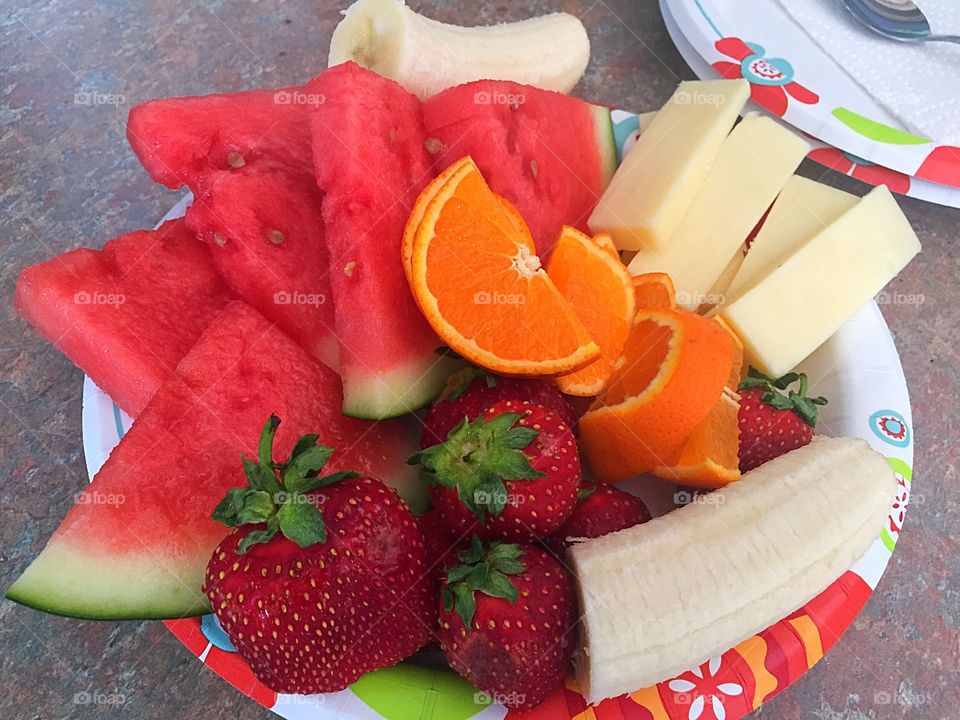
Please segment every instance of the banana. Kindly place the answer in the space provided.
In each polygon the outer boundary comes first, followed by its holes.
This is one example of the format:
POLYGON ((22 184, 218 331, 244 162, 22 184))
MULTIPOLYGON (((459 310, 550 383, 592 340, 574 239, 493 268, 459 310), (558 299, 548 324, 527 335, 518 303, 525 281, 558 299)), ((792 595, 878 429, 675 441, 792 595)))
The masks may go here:
POLYGON ((589 61, 590 45, 586 30, 578 18, 566 13, 554 13, 518 22, 478 27, 462 27, 443 23, 421 16, 406 6, 404 0, 358 0, 344 11, 344 17, 333 32, 328 61, 329 66, 352 60, 382 75, 395 80, 422 99, 455 85, 481 79, 508 80, 568 94, 582 76, 589 61))
POLYGON ((570 556, 579 591, 583 616, 581 648, 577 658, 577 677, 590 703, 649 686, 693 668, 761 631, 811 600, 853 564, 878 537, 896 492, 896 479, 886 460, 861 439, 818 437, 809 445, 782 456, 746 474, 743 479, 705 497, 710 501, 695 503, 647 523, 573 546, 570 556))

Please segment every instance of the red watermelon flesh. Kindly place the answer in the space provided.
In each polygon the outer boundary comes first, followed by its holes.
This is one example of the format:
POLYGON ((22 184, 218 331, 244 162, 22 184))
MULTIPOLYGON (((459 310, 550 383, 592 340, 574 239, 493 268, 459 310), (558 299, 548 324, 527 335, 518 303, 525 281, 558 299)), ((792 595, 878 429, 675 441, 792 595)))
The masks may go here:
POLYGON ((216 266, 234 292, 295 339, 312 355, 333 368, 337 367, 338 347, 334 333, 334 314, 321 206, 322 196, 311 174, 297 173, 265 160, 240 171, 223 172, 201 178, 194 183, 194 202, 187 212, 186 223, 209 247, 216 266))
POLYGON ((341 390, 339 376, 307 355, 298 345, 246 304, 236 300, 212 323, 177 368, 177 376, 161 388, 112 453, 44 549, 8 592, 10 599, 47 611, 70 616, 110 619, 135 618, 172 618, 205 612, 208 606, 200 589, 211 552, 228 531, 209 516, 229 488, 244 485, 240 455, 255 457, 260 430, 272 412, 283 419, 277 436, 276 456, 286 456, 301 433, 319 432, 319 442, 336 448, 328 468, 356 470, 396 484, 410 471, 404 461, 413 446, 411 434, 395 421, 372 423, 340 416, 341 390))
POLYGON ((340 345, 340 368, 344 389, 344 413, 362 417, 386 417, 406 413, 425 405, 437 394, 450 368, 435 352, 440 343, 415 304, 400 262, 400 246, 406 219, 419 193, 433 177, 432 162, 425 148, 425 136, 419 100, 396 83, 350 62, 331 68, 307 85, 307 94, 325 98, 312 112, 313 147, 317 182, 324 193, 323 210, 330 261, 337 335, 340 345))
POLYGON ((438 172, 467 155, 472 156, 490 187, 515 205, 529 225, 540 255, 545 256, 556 240, 564 223, 588 232, 586 221, 616 170, 616 152, 609 110, 569 96, 507 81, 483 80, 452 87, 423 102, 423 114, 431 150, 439 161, 438 172))
POLYGON ((218 270, 237 294, 298 341, 314 356, 336 369, 338 346, 333 334, 334 316, 320 206, 322 196, 314 180, 308 107, 310 98, 301 87, 150 101, 132 109, 128 123, 128 139, 142 163, 154 179, 173 188, 188 185, 194 194, 194 203, 187 215, 187 225, 209 244, 218 270))
POLYGON ((226 94, 161 99, 139 104, 130 111, 127 127, 127 138, 136 155, 155 181, 173 189, 189 185, 208 174, 254 164, 264 157, 292 170, 311 172, 312 161, 308 115, 309 99, 301 87, 255 90, 226 94))
POLYGON ((100 251, 82 247, 23 270, 16 284, 14 304, 21 315, 83 371, 127 413, 136 417, 161 385, 173 376, 177 365, 203 331, 233 297, 218 275, 208 252, 180 220, 165 223, 158 230, 133 232, 109 241, 100 251))

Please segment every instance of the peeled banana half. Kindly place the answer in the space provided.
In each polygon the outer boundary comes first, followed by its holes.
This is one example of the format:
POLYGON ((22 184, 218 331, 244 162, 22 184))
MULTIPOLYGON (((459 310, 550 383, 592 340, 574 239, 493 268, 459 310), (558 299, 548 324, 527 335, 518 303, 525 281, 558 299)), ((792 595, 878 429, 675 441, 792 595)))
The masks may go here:
POLYGON ((351 60, 399 83, 422 100, 454 85, 482 79, 507 80, 568 94, 581 78, 589 62, 590 44, 585 28, 578 18, 566 13, 554 13, 518 22, 478 27, 463 27, 439 22, 417 14, 401 0, 359 0, 344 11, 344 17, 333 33, 328 61, 330 67, 351 60))
POLYGON ((809 445, 775 459, 711 495, 712 502, 692 504, 647 523, 573 546, 570 556, 579 591, 583 616, 582 644, 577 661, 577 675, 589 703, 641 689, 695 667, 761 631, 808 602, 855 563, 879 535, 896 493, 896 479, 886 460, 861 439, 818 437, 809 445))

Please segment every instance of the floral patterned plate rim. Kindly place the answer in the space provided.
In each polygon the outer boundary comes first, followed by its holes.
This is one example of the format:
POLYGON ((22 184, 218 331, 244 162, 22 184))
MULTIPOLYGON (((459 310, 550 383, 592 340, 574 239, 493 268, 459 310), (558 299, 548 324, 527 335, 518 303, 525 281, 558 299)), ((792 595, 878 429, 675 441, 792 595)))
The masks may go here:
MULTIPOLYGON (((397 666, 366 675, 346 690, 324 695, 302 696, 278 694, 260 683, 234 649, 212 615, 165 622, 169 629, 201 662, 245 694, 287 720, 469 720, 603 720, 738 720, 792 683, 817 662, 852 623, 879 580, 893 552, 900 533, 911 487, 914 439, 908 391, 895 344, 876 302, 869 302, 801 366, 811 379, 811 393, 830 396, 830 404, 821 409, 820 429, 827 434, 862 437, 887 458, 899 478, 897 497, 892 498, 889 519, 863 557, 834 583, 801 608, 764 631, 681 675, 588 708, 572 677, 533 711, 513 713, 456 675, 434 654, 424 653, 397 666)), ((83 386, 82 421, 83 449, 91 479, 133 422, 87 377, 83 386)), ((624 485, 643 496, 656 514, 694 499, 686 492, 659 482, 633 481, 624 485)), ((192 199, 186 195, 162 220, 182 216, 192 199)))
POLYGON ((699 54, 723 77, 748 79, 753 102, 807 134, 867 165, 881 166, 905 177, 960 188, 960 148, 914 135, 862 88, 804 32, 798 29, 793 20, 775 0, 757 0, 748 3, 735 0, 664 0, 680 31, 699 54))
MULTIPOLYGON (((941 205, 960 208, 960 188, 940 184, 920 178, 910 176, 870 162, 834 147, 800 131, 784 122, 782 118, 777 118, 785 126, 792 128, 807 139, 813 146, 808 158, 827 168, 851 177, 872 186, 886 185, 892 192, 941 205)), ((668 0, 659 0, 660 8, 669 35, 680 54, 696 75, 702 79, 716 79, 720 73, 699 54, 683 33, 670 10, 668 0)), ((772 117, 778 117, 772 112, 758 105, 761 111, 772 117)), ((637 121, 623 118, 619 121, 637 125, 637 121)))

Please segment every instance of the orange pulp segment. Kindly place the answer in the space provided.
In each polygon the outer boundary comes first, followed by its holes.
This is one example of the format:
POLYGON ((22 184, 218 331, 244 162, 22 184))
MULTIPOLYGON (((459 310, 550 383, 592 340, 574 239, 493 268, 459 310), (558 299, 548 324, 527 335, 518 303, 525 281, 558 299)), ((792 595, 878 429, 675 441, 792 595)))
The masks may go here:
POLYGON ((547 266, 547 274, 570 304, 601 351, 601 357, 573 373, 558 376, 555 381, 559 389, 566 394, 583 397, 595 396, 600 392, 613 371, 614 363, 620 355, 630 331, 635 311, 635 298, 631 276, 615 252, 612 254, 585 234, 569 226, 565 226, 552 250, 547 266))
POLYGON ((715 405, 731 372, 735 349, 729 336, 717 323, 678 308, 638 311, 623 352, 605 389, 579 423, 582 449, 597 477, 604 482, 615 482, 629 478, 670 462, 680 451, 686 441, 715 405))
MULTIPOLYGON (((406 224, 401 244, 401 262, 408 284, 411 280, 412 259, 415 235, 428 205, 437 193, 458 170, 467 158, 464 158, 446 169, 432 181, 419 195, 409 216, 406 224)), ((517 209, 505 198, 495 195, 512 229, 523 234, 533 242, 531 233, 527 224, 517 209)), ((496 220, 503 220, 500 216, 496 220)))
POLYGON ((519 228, 503 200, 490 190, 472 159, 468 155, 447 170, 439 187, 431 185, 424 192, 431 193, 413 235, 413 248, 410 260, 410 286, 419 307, 439 337, 463 357, 480 366, 505 374, 535 376, 565 374, 597 360, 601 351, 571 307, 542 268, 529 232, 519 228))
POLYGON ((739 479, 739 395, 725 387, 720 397, 708 415, 694 430, 677 455, 666 464, 653 468, 653 474, 673 483, 702 488, 716 488, 721 487, 739 479))
POLYGON ((676 294, 672 280, 668 274, 660 272, 652 272, 638 275, 633 277, 633 283, 638 311, 647 309, 676 308, 676 294))

